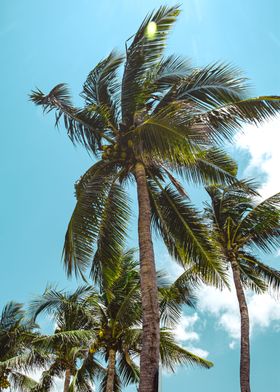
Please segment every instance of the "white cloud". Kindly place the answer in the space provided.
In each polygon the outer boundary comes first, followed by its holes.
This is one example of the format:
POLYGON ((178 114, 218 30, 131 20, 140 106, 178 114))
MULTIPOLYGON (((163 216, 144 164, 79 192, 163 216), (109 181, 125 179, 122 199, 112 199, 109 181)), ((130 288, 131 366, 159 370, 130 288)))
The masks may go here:
MULTIPOLYGON (((198 306, 200 310, 213 315, 217 318, 217 323, 218 327, 226 331, 232 340, 229 345, 232 350, 235 346, 235 342, 240 336, 240 320, 239 309, 234 287, 233 287, 231 291, 228 290, 220 291, 212 287, 203 286, 200 291, 199 294, 198 306)), ((273 297, 268 294, 264 294, 258 295, 251 292, 246 294, 250 318, 250 326, 251 336, 257 331, 263 331, 273 326, 276 329, 280 327, 280 302, 275 300, 273 297)))
POLYGON ((244 174, 250 176, 254 176, 258 178, 261 174, 265 175, 265 179, 260 188, 260 192, 263 197, 268 197, 275 193, 280 191, 279 173, 280 163, 279 144, 280 146, 280 117, 277 117, 264 123, 258 127, 253 125, 246 125, 243 129, 243 133, 239 133, 236 138, 236 146, 238 149, 247 151, 250 156, 249 164, 244 174))
POLYGON ((234 349, 236 346, 236 341, 232 340, 234 341, 232 341, 229 343, 229 347, 230 349, 234 349))
POLYGON ((196 326, 200 321, 197 312, 192 315, 182 315, 179 323, 174 330, 175 337, 178 342, 186 349, 191 352, 203 358, 208 358, 209 352, 197 346, 197 345, 200 340, 199 334, 195 330, 196 326))
POLYGON ((176 327, 174 331, 175 336, 177 340, 181 342, 190 341, 199 341, 199 336, 197 332, 193 331, 193 328, 195 324, 198 320, 198 316, 196 312, 193 316, 188 316, 182 315, 180 322, 176 327))

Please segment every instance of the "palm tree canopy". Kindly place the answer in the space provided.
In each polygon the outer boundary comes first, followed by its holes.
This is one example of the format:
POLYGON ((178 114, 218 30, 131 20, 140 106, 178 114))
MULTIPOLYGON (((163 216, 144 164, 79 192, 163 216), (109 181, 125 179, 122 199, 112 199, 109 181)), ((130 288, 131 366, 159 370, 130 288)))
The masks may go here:
MULTIPOLYGON (((93 381, 100 385, 100 391, 105 391, 108 374, 103 364, 108 362, 110 349, 116 352, 115 390, 120 391, 122 387, 139 381, 139 366, 136 359, 139 355, 141 350, 142 328, 142 316, 139 271, 139 263, 135 261, 133 249, 122 253, 117 262, 112 268, 102 264, 100 283, 94 288, 90 286, 81 286, 72 293, 61 291, 48 287, 43 295, 34 299, 30 305, 30 312, 34 320, 40 314, 45 313, 52 317, 56 324, 55 334, 37 337, 33 342, 34 350, 29 357, 29 362, 21 357, 13 360, 19 368, 25 365, 25 370, 29 370, 37 366, 40 360, 47 369, 43 372, 39 385, 33 392, 39 392, 42 386, 46 392, 52 387, 55 377, 63 377, 65 370, 70 367, 72 376, 70 390, 90 390, 93 381), (42 361, 45 353, 46 360, 42 361)), ((172 371, 179 365, 196 365, 206 368, 212 367, 212 363, 197 356, 182 347, 177 343, 171 330, 178 322, 181 316, 183 303, 194 307, 195 301, 194 289, 198 284, 200 279, 193 276, 193 271, 189 270, 171 284, 163 273, 158 273, 158 285, 162 324, 160 353, 162 365, 172 371)))
MULTIPOLYGON (((0 389, 5 389, 9 387, 12 387, 14 391, 30 392, 33 387, 37 385, 36 382, 21 371, 24 366, 18 369, 18 358, 22 358, 28 350, 34 339, 38 336, 37 326, 33 321, 28 320, 22 304, 11 301, 4 306, 0 318, 0 389)), ((26 366, 26 361, 23 361, 26 366)))
POLYGON ((261 201, 256 197, 258 193, 251 182, 251 194, 246 190, 235 185, 223 188, 214 186, 206 188, 211 199, 211 203, 206 204, 205 214, 210 224, 213 238, 216 242, 220 244, 221 249, 226 258, 232 253, 237 260, 239 265, 242 280, 244 285, 259 292, 265 290, 268 286, 273 289, 279 291, 280 287, 280 272, 261 262, 254 252, 257 250, 268 252, 278 249, 280 242, 280 192, 266 199, 261 201))
POLYGON ((124 187, 129 180, 133 179, 135 164, 140 161, 145 167, 156 230, 161 234, 170 253, 183 264, 199 264, 209 278, 212 273, 212 282, 217 285, 227 278, 210 243, 205 237, 205 229, 196 215, 197 211, 191 206, 178 180, 178 176, 186 180, 207 185, 211 183, 232 183, 237 170, 235 162, 216 145, 225 139, 230 140, 237 129, 247 122, 257 124, 275 115, 280 109, 280 97, 249 97, 246 80, 237 68, 218 62, 202 68, 191 67, 189 61, 177 56, 163 56, 168 34, 180 12, 179 6, 163 6, 146 17, 127 48, 125 57, 114 50, 90 72, 84 84, 81 95, 84 99, 84 108, 75 108, 71 101, 68 88, 65 84, 58 84, 46 95, 40 90, 32 91, 31 100, 46 112, 55 111, 56 125, 62 120, 72 143, 83 146, 99 160, 80 179, 76 185, 77 202, 67 230, 64 248, 64 262, 68 274, 77 273, 83 274, 90 265, 93 278, 98 279, 102 262, 114 263, 124 244, 130 212, 129 201, 124 187), (147 26, 151 21, 156 23, 157 29, 153 39, 147 33, 147 26), (123 66, 123 75, 119 76, 120 66, 123 66), (178 223, 170 226, 170 221, 178 223))

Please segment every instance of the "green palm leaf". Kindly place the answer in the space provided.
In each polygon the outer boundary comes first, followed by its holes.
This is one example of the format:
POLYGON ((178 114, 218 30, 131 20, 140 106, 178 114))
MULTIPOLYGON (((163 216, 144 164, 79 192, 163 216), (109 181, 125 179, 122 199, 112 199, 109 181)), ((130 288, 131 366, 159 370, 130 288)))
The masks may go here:
POLYGON ((151 197, 152 211, 152 221, 157 231, 161 234, 170 253, 179 263, 183 263, 183 265, 194 264, 198 265, 203 275, 211 277, 213 285, 221 286, 226 280, 226 273, 213 247, 207 239, 207 234, 206 229, 203 225, 197 212, 185 198, 169 187, 158 189, 150 184, 149 189, 151 197))
POLYGON ((267 252, 277 248, 280 243, 280 193, 277 193, 264 201, 253 207, 240 223, 237 228, 237 232, 240 236, 240 241, 257 246, 259 248, 267 252))
POLYGON ((122 96, 121 100, 122 108, 122 120, 129 128, 133 123, 133 118, 136 111, 143 108, 143 105, 147 98, 146 96, 140 97, 143 90, 143 83, 147 72, 153 65, 157 63, 165 47, 166 36, 172 25, 176 20, 179 13, 179 6, 170 7, 162 6, 155 12, 147 16, 141 25, 127 51, 127 56, 123 78, 122 87, 122 96), (150 40, 145 36, 145 34, 148 24, 152 21, 157 24, 157 31, 155 37, 150 40))
POLYGON ((129 220, 130 211, 129 206, 129 201, 123 188, 118 184, 112 182, 105 201, 103 205, 103 210, 100 219, 98 235, 96 241, 97 245, 97 249, 94 256, 91 271, 92 277, 96 282, 99 278, 102 267, 106 265, 106 268, 113 267, 116 262, 116 260, 122 253, 126 238, 126 231, 129 220))
POLYGON ((64 262, 66 270, 69 276, 72 272, 83 274, 84 270, 92 263, 93 255, 93 245, 96 241, 98 237, 100 224, 102 221, 102 215, 104 208, 104 202, 107 198, 108 193, 113 184, 116 171, 115 165, 101 161, 95 164, 81 180, 77 186, 77 203, 68 226, 67 232, 65 237, 64 252, 64 262))
POLYGON ((160 357, 163 367, 175 373, 176 366, 188 365, 189 366, 195 366, 193 365, 200 366, 206 368, 211 368, 213 365, 213 363, 202 358, 196 355, 191 353, 182 347, 181 347, 175 342, 174 338, 170 332, 166 330, 167 331, 161 331, 160 336, 160 357))
POLYGON ((67 86, 64 84, 59 84, 53 88, 48 95, 44 95, 41 90, 32 91, 30 98, 36 105, 42 106, 44 111, 49 112, 54 110, 56 113, 56 126, 58 126, 60 119, 63 118, 65 128, 70 139, 74 145, 77 143, 83 145, 86 149, 95 154, 97 153, 97 149, 100 145, 105 124, 104 120, 99 113, 93 112, 89 113, 83 110, 77 109, 73 107, 70 99, 70 95, 67 86))
POLYGON ((278 292, 280 288, 280 272, 277 270, 263 263, 257 258, 251 254, 245 252, 240 251, 239 253, 239 257, 247 266, 247 268, 258 276, 266 286, 271 288, 275 291, 278 292))
POLYGON ((113 128, 117 128, 118 118, 118 102, 120 91, 120 84, 117 78, 117 72, 119 67, 123 61, 123 56, 114 51, 112 51, 107 58, 98 63, 96 67, 90 72, 83 87, 81 95, 85 100, 85 104, 91 108, 96 106, 96 109, 104 107, 109 111, 109 116, 106 116, 109 123, 113 124, 113 128))

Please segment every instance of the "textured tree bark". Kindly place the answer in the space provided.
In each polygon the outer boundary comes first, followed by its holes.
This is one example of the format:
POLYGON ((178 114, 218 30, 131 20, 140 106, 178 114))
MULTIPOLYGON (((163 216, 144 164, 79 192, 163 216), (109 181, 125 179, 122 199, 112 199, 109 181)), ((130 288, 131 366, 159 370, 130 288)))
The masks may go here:
POLYGON ((160 340, 159 325, 159 309, 156 274, 154 255, 151 234, 151 210, 145 169, 142 163, 135 164, 135 176, 137 184, 138 204, 139 211, 138 222, 138 232, 140 256, 140 273, 142 301, 143 319, 143 324, 142 347, 140 358, 140 375, 139 392, 158 392, 159 347, 160 340))
POLYGON ((70 369, 66 369, 65 373, 64 388, 64 392, 68 392, 69 390, 70 382, 71 378, 71 374, 70 369))
POLYGON ((231 265, 233 273, 234 282, 240 310, 241 328, 241 343, 240 366, 240 382, 241 392, 251 392, 250 385, 250 348, 249 325, 249 316, 247 304, 246 299, 242 285, 239 267, 235 259, 231 256, 231 265))
POLYGON ((112 392, 114 391, 114 387, 115 369, 115 364, 116 354, 115 350, 111 349, 110 348, 109 353, 108 370, 108 374, 106 388, 106 392, 112 392))

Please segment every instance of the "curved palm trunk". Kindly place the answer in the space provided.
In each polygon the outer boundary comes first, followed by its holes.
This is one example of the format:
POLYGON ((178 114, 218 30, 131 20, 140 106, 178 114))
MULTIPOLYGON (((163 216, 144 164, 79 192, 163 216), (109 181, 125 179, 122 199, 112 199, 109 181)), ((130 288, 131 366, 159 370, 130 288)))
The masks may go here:
POLYGON ((151 236, 151 210, 145 169, 142 163, 138 162, 135 166, 135 176, 137 184, 138 204, 139 211, 138 222, 138 232, 140 256, 140 269, 141 291, 142 300, 143 320, 142 348, 140 358, 140 375, 139 392, 158 392, 158 382, 159 350, 160 337, 159 328, 159 309, 156 274, 153 246, 151 236))
POLYGON ((114 387, 115 369, 115 364, 116 354, 115 350, 111 349, 110 348, 109 353, 108 368, 108 372, 106 388, 106 392, 112 392, 114 391, 114 387))
POLYGON ((69 390, 71 375, 70 369, 66 369, 65 374, 64 387, 63 391, 66 392, 70 391, 69 390))
POLYGON ((240 382, 241 392, 251 392, 250 385, 250 348, 249 325, 249 316, 248 309, 244 292, 241 281, 239 266, 234 258, 231 258, 231 264, 236 292, 239 304, 241 324, 241 345, 240 368, 240 382))

